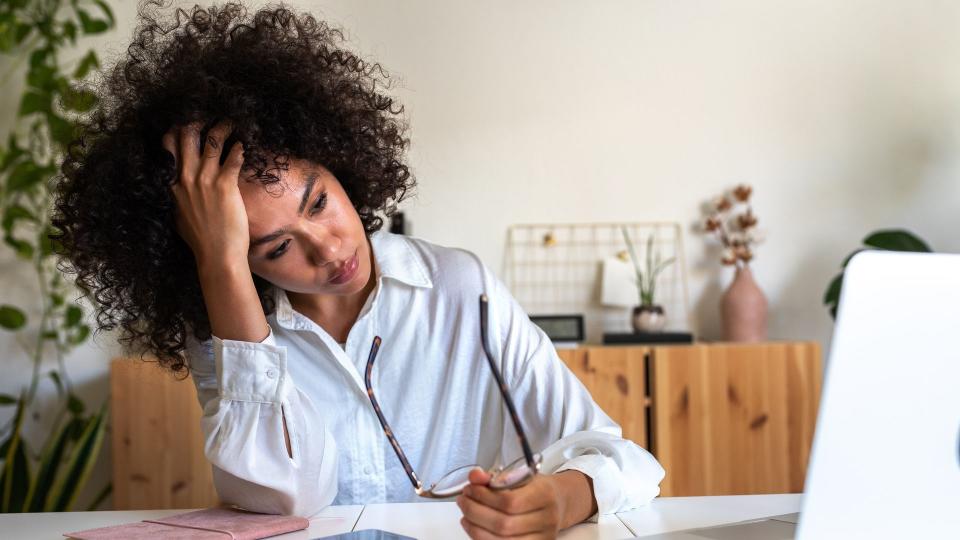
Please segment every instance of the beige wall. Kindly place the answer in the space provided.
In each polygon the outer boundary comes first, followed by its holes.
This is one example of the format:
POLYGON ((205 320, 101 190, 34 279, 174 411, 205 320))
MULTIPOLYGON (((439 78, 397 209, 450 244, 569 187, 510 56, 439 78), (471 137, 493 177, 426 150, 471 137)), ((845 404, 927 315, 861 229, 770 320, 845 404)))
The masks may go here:
MULTIPOLYGON (((958 251, 956 210, 960 194, 960 3, 943 1, 811 1, 451 2, 340 1, 294 3, 344 25, 354 44, 399 77, 398 95, 407 106, 413 132, 411 160, 420 182, 419 197, 405 206, 418 237, 471 249, 499 272, 506 227, 512 223, 672 220, 685 224, 692 298, 705 337, 717 337, 716 301, 729 278, 691 230, 703 200, 740 181, 756 186, 756 211, 769 240, 758 248, 755 272, 771 303, 771 338, 829 340, 831 323, 819 299, 841 260, 870 229, 909 226, 942 251, 958 251)), ((89 401, 98 403, 106 389, 104 360, 116 350, 106 335, 70 357, 70 371, 89 401)), ((23 302, 33 285, 4 250, 0 258, 1 302, 23 302)), ((28 378, 27 366, 9 336, 0 334, 0 352, 17 375, 2 377, 0 391, 11 391, 28 378)), ((134 2, 115 2, 120 28, 104 40, 119 52, 133 29, 134 2)), ((19 83, 6 83, 0 96, 0 118, 8 118, 19 83)))

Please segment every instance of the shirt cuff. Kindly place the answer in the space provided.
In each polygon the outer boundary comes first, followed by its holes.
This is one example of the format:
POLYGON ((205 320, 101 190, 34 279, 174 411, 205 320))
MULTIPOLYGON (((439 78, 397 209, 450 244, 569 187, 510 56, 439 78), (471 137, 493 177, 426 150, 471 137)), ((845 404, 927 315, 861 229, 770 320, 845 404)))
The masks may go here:
POLYGON ((212 337, 217 367, 217 373, 221 398, 230 400, 272 403, 282 403, 287 378, 286 361, 286 349, 276 345, 274 334, 271 328, 267 337, 261 342, 250 342, 212 337))
POLYGON ((619 488, 622 478, 622 474, 609 457, 598 454, 585 454, 573 458, 567 461, 556 470, 554 474, 567 470, 576 470, 591 478, 594 496, 597 504, 598 512, 584 521, 594 523, 598 522, 599 515, 609 514, 617 511, 622 497, 619 488))

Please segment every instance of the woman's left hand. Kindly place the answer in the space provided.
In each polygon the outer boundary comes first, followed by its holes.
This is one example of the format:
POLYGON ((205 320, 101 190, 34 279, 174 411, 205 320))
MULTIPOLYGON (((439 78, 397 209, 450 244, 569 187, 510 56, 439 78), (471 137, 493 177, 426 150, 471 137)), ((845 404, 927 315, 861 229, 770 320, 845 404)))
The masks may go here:
POLYGON ((584 520, 596 512, 591 480, 578 471, 570 470, 553 475, 538 475, 525 485, 511 490, 493 490, 487 487, 491 475, 477 468, 469 474, 470 483, 456 501, 463 513, 461 524, 471 538, 484 540, 511 537, 527 539, 556 538, 560 530, 584 520))

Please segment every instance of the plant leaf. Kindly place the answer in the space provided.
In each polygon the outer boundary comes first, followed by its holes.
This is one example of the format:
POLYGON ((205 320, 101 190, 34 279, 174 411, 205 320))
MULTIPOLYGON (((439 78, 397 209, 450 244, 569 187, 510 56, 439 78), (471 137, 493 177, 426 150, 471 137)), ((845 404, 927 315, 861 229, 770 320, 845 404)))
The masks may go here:
POLYGON ((82 320, 83 312, 80 307, 75 305, 67 306, 65 318, 65 323, 67 327, 71 327, 75 326, 82 320))
POLYGON ((831 282, 823 298, 824 305, 829 306, 833 319, 836 315, 836 310, 839 303, 843 282, 844 274, 840 272, 831 282))
POLYGON ((76 11, 80 20, 82 29, 85 34, 97 34, 105 32, 110 26, 107 21, 92 18, 84 9, 77 9, 76 11))
POLYGON ((21 397, 18 401, 18 406, 14 422, 14 429, 6 449, 5 460, 0 487, 2 491, 2 500, 0 500, 0 512, 9 512, 21 509, 29 484, 29 464, 26 457, 21 436, 25 410, 25 398, 21 397))
POLYGON ((34 251, 33 246, 25 241, 16 238, 10 235, 4 235, 4 242, 15 250, 18 256, 26 260, 32 259, 34 251))
POLYGON ((6 394, 0 394, 0 405, 7 405, 16 404, 17 400, 13 396, 6 394))
POLYGON ((101 9, 107 17, 108 22, 111 27, 115 24, 115 18, 113 13, 111 9, 107 3, 102 0, 93 0, 101 9))
POLYGON ((932 252, 931 248, 921 239, 909 231, 900 229, 878 231, 865 238, 863 242, 867 246, 890 251, 915 252, 932 252))
POLYGON ((77 28, 76 24, 71 21, 66 21, 63 25, 63 34, 70 40, 71 44, 75 44, 77 35, 77 28))
POLYGON ((91 69, 100 67, 98 59, 94 51, 90 50, 81 60, 78 65, 73 74, 74 79, 83 79, 88 74, 91 69))
POLYGON ((12 165, 22 156, 26 154, 23 149, 19 148, 15 135, 11 133, 9 134, 7 146, 9 147, 9 151, 3 157, 2 161, 0 161, 0 172, 6 171, 12 165))
POLYGON ((31 68, 39 66, 44 64, 46 60, 52 51, 50 47, 45 47, 34 50, 30 55, 29 63, 31 68))
POLYGON ((47 112, 51 110, 51 95, 34 91, 29 91, 22 96, 18 116, 26 116, 38 112, 47 112))
POLYGON ((2 227, 5 232, 11 233, 16 221, 21 220, 27 220, 36 222, 37 218, 26 208, 18 204, 15 204, 8 207, 4 213, 2 220, 2 227))
POLYGON ((42 95, 48 98, 50 92, 56 89, 55 77, 56 73, 56 68, 41 63, 31 67, 28 72, 27 77, 27 82, 30 87, 39 90, 38 94, 42 95))
POLYGON ((59 475, 46 500, 43 511, 64 511, 70 509, 78 494, 86 482, 99 454, 105 433, 107 402, 105 401, 99 412, 91 418, 72 453, 63 474, 59 475))
POLYGON ((23 23, 17 25, 16 29, 15 42, 18 45, 22 44, 22 43, 34 28, 31 24, 21 24, 23 23))
POLYGON ((85 408, 84 403, 78 397, 71 393, 68 397, 67 407, 70 412, 76 415, 82 414, 85 408))
POLYGON ((49 437, 41 456, 37 472, 32 481, 23 508, 25 512, 42 512, 44 502, 42 494, 49 492, 57 474, 70 439, 68 428, 70 424, 65 423, 54 433, 49 437))
POLYGON ((55 384, 59 396, 62 396, 64 392, 64 385, 61 378, 59 373, 55 370, 51 370, 48 374, 55 384))
POLYGON ((23 327, 26 323, 26 317, 22 310, 10 305, 0 305, 0 326, 8 330, 16 330, 23 327))
POLYGON ((84 324, 80 324, 82 325, 78 326, 75 333, 69 337, 68 342, 74 345, 78 345, 82 343, 86 340, 90 333, 90 327, 84 324))
POLYGON ((18 164, 11 173, 8 180, 7 189, 12 192, 21 192, 29 190, 43 179, 44 169, 40 168, 32 161, 25 161, 18 164))
POLYGON ((65 119, 55 114, 47 114, 47 119, 53 139, 65 149, 74 138, 74 125, 65 119))

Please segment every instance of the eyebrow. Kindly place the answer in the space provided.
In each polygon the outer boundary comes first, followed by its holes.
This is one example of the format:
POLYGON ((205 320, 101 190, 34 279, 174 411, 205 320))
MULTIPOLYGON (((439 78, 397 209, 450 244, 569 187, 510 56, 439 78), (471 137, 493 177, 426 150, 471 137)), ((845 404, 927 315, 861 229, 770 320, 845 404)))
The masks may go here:
MULTIPOLYGON (((313 171, 307 177, 297 215, 302 215, 314 187, 319 176, 319 172, 313 171)), ((268 243, 284 235, 288 230, 286 226, 264 236, 251 241, 249 251, 253 251, 257 247, 263 244, 268 243)))

